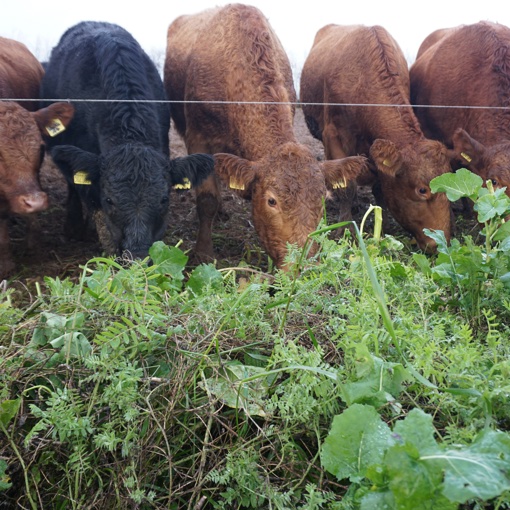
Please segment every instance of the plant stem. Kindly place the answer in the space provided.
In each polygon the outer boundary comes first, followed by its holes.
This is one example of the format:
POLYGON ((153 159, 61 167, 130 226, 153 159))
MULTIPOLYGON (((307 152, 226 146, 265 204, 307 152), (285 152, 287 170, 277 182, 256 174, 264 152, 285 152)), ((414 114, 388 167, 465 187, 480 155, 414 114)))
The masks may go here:
POLYGON ((0 429, 5 435, 8 439, 10 445, 19 461, 22 466, 25 484, 26 489, 27 497, 33 510, 37 510, 37 506, 32 498, 30 491, 30 485, 29 483, 27 469, 23 459, 15 443, 12 439, 8 434, 6 429, 0 420, 0 429))

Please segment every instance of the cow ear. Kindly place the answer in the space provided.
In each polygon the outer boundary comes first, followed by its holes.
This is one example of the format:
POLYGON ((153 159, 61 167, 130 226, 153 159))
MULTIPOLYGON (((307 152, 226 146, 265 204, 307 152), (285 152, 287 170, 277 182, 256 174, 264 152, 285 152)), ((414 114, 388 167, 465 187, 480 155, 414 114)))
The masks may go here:
POLYGON ((453 145, 453 152, 454 158, 458 160, 463 165, 471 169, 476 169, 480 166, 483 155, 486 149, 484 145, 473 138, 462 128, 458 128, 454 133, 452 137, 453 145))
POLYGON ((188 156, 176 158, 170 161, 170 184, 173 188, 178 190, 187 189, 197 186, 214 172, 214 160, 212 156, 207 154, 192 154, 188 156))
POLYGON ((65 130, 71 121, 74 115, 74 108, 70 103, 58 102, 59 103, 54 103, 33 113, 34 119, 44 137, 52 137, 56 136, 65 130))
POLYGON ((218 153, 214 155, 215 165, 215 172, 228 187, 234 190, 241 196, 248 199, 251 198, 252 190, 252 185, 256 177, 256 168, 252 162, 234 155, 225 153, 218 153))
POLYGON ((324 175, 328 190, 332 190, 347 187, 348 182, 355 181, 361 173, 368 172, 367 158, 360 156, 353 156, 340 159, 323 161, 320 165, 320 167, 324 175))
POLYGON ((80 185, 91 185, 99 180, 100 172, 100 164, 98 155, 82 150, 74 146, 68 145, 60 145, 51 149, 51 156, 56 165, 58 166, 69 183, 80 185))
POLYGON ((397 175, 402 165, 402 160, 400 152, 394 143, 389 140, 383 139, 376 139, 370 147, 370 155, 375 164, 378 171, 386 175, 393 177, 397 175))

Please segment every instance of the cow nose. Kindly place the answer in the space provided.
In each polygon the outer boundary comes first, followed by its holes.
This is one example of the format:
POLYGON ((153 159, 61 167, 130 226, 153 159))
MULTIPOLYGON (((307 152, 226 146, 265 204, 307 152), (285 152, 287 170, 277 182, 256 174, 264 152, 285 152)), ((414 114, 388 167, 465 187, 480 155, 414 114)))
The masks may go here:
POLYGON ((122 250, 121 258, 127 261, 133 261, 139 259, 143 259, 147 257, 148 255, 148 247, 147 249, 143 248, 136 248, 128 249, 126 248, 122 250))
POLYGON ((41 211, 47 209, 48 205, 48 197, 46 193, 42 192, 38 192, 29 194, 22 195, 18 198, 17 205, 18 206, 16 212, 22 214, 30 214, 41 211))

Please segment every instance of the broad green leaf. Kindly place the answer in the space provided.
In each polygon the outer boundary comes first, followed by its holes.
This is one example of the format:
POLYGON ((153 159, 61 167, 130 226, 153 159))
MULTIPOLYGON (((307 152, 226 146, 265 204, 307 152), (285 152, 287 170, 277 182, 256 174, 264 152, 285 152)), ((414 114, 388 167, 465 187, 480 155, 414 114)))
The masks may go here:
POLYGON ((43 312, 40 317, 40 324, 34 331, 31 341, 31 345, 42 346, 46 345, 53 340, 60 337, 65 334, 72 334, 67 332, 81 328, 85 322, 85 314, 81 312, 76 312, 70 316, 66 316, 48 312, 43 312))
POLYGON ((49 312, 43 312, 40 316, 40 325, 35 329, 31 339, 31 345, 42 346, 47 344, 50 339, 60 335, 65 331, 66 317, 49 312))
POLYGON ((204 291, 211 288, 217 290, 222 288, 223 284, 223 279, 220 272, 215 268, 213 264, 202 264, 195 268, 191 274, 186 285, 193 293, 196 296, 202 295, 204 291))
POLYGON ((8 465, 6 461, 2 459, 0 459, 0 491, 3 491, 9 489, 12 485, 13 484, 9 481, 10 479, 6 472, 8 465))
POLYGON ((490 193, 478 198, 474 205, 474 209, 478 214, 478 220, 480 223, 484 223, 496 217, 503 216, 508 211, 510 200, 506 195, 501 195, 501 193, 490 193))
POLYGON ((183 280, 184 278, 183 272, 187 264, 188 258, 179 248, 166 246, 162 241, 158 241, 153 244, 149 250, 150 258, 157 267, 157 272, 168 275, 177 280, 183 280))
POLYGON ((508 272, 506 273, 500 277, 500 279, 503 283, 506 288, 510 288, 510 272, 508 272))
POLYGON ((462 168, 453 173, 446 173, 431 180, 430 183, 430 188, 433 193, 442 192, 446 193, 449 200, 453 202, 458 200, 463 197, 470 197, 475 198, 479 189, 483 186, 483 182, 482 178, 466 169, 462 168))
POLYGON ((470 499, 477 498, 484 500, 493 498, 510 489, 510 434, 502 432, 488 430, 481 433, 473 444, 461 450, 447 450, 440 456, 431 456, 431 460, 439 460, 445 472, 444 487, 444 495, 452 501, 463 503, 470 499))
POLYGON ((413 252, 412 257, 414 261, 417 265, 423 274, 427 275, 431 275, 431 267, 430 260, 426 255, 419 253, 414 253, 413 252))
POLYGON ((441 451, 434 437, 436 431, 432 424, 433 417, 416 408, 411 411, 405 419, 397 422, 393 431, 393 437, 397 444, 389 448, 384 458, 384 462, 390 482, 389 486, 395 498, 399 510, 411 510, 415 509, 432 510, 439 508, 456 508, 441 495, 443 472, 440 467, 431 465, 421 461, 419 456, 425 453, 433 454, 441 451))
POLYGON ((92 348, 87 338, 81 332, 76 332, 72 333, 66 333, 50 341, 51 346, 57 349, 61 347, 63 354, 68 354, 75 357, 82 358, 91 352, 92 348))
POLYGON ((390 273, 393 278, 398 279, 405 279, 407 276, 406 269, 404 265, 398 262, 392 262, 390 266, 390 273))
POLYGON ((496 241, 500 241, 510 237, 510 221, 506 221, 508 222, 503 223, 498 229, 493 238, 496 241))
POLYGON ((438 252, 443 253, 449 253, 448 242, 443 231, 439 230, 431 230, 426 228, 422 230, 426 235, 434 240, 437 244, 437 248, 438 252))
POLYGON ((510 253, 510 237, 507 237, 502 241, 498 247, 499 250, 505 253, 510 253))
POLYGON ((398 443, 409 444, 415 447, 421 454, 439 451, 439 447, 434 437, 436 431, 433 425, 433 417, 420 409, 416 408, 411 410, 404 420, 400 420, 395 424, 393 434, 398 443))
POLYGON ((213 395, 226 405, 234 409, 243 410, 248 416, 257 416, 266 417, 265 400, 269 386, 266 369, 259 367, 243 365, 237 362, 230 362, 225 367, 224 375, 217 374, 204 380, 201 384, 207 389, 208 393, 213 395))
POLYGON ((13 400, 6 400, 0 403, 0 423, 5 429, 9 423, 16 415, 20 407, 21 403, 21 398, 13 400))
POLYGON ((403 388, 402 383, 406 380, 412 381, 411 376, 401 364, 387 362, 370 354, 369 356, 362 361, 358 362, 356 368, 358 379, 357 381, 344 383, 341 387, 342 393, 342 397, 348 406, 354 403, 362 403, 377 406, 383 405, 389 401, 396 400, 403 388))
POLYGON ((399 510, 413 510, 417 509, 432 510, 439 508, 446 508, 455 509, 457 506, 448 501, 441 493, 442 487, 443 473, 441 468, 421 461, 418 449, 407 442, 405 445, 396 445, 390 448, 385 456, 384 461, 389 479, 389 487, 393 494, 399 510))
POLYGON ((331 429, 323 444, 321 452, 321 461, 324 468, 341 480, 349 478, 353 482, 358 482, 366 476, 367 468, 375 464, 380 464, 387 448, 394 444, 390 429, 372 406, 354 404, 339 415, 335 416, 331 429))
POLYGON ((437 275, 444 279, 452 280, 456 280, 457 273, 451 263, 441 263, 432 268, 432 273, 437 275))
POLYGON ((377 491, 378 492, 370 492, 363 496, 360 503, 360 510, 397 510, 397 508, 393 495, 390 491, 381 492, 377 491))

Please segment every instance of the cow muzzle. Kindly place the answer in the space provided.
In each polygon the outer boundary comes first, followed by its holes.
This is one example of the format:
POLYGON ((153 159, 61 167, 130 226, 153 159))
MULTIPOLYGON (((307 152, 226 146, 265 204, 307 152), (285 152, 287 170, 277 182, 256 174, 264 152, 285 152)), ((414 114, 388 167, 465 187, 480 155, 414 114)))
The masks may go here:
POLYGON ((18 195, 11 201, 11 212, 15 214, 26 215, 36 213, 47 209, 48 205, 48 195, 44 192, 41 191, 37 192, 18 195))

